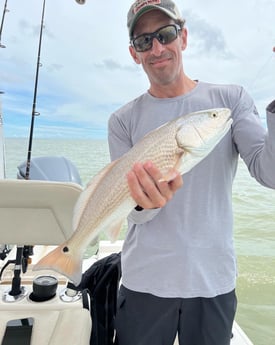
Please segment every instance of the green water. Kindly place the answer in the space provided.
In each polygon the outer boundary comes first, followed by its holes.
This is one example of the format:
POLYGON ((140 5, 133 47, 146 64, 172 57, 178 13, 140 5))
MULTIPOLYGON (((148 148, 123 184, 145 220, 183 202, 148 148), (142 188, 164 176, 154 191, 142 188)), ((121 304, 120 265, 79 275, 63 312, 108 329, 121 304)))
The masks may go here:
MULTIPOLYGON (((233 198, 235 225, 234 231, 235 235, 235 244, 238 261, 238 268, 239 274, 237 284, 238 306, 237 321, 255 345, 275 345, 275 339, 275 191, 260 186, 250 177, 245 166, 241 163, 234 183, 233 198)), ((77 166, 84 185, 109 161, 107 141, 79 140, 40 140, 34 140, 32 157, 46 155, 65 156, 77 166)), ((16 178, 17 165, 26 160, 27 152, 27 141, 22 139, 6 139, 6 169, 8 178, 16 178)))
POLYGON ((275 191, 262 187, 250 177, 245 166, 240 164, 234 185, 233 196, 234 204, 235 226, 235 245, 238 258, 238 266, 239 274, 237 283, 238 305, 237 320, 241 326, 249 336, 255 345, 275 345, 275 191))

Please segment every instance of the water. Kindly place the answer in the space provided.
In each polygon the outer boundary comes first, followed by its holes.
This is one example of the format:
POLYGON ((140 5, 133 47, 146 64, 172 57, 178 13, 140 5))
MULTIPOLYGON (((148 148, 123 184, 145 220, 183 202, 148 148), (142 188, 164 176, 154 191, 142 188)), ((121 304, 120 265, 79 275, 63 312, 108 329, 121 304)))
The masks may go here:
MULTIPOLYGON (((239 273, 237 287, 238 302, 237 321, 248 335, 255 345, 275 345, 275 191, 260 186, 250 177, 244 164, 240 163, 233 190, 233 197, 235 221, 235 245, 238 258, 238 267, 239 273)), ((107 141, 97 140, 49 140, 35 139, 33 145, 33 157, 47 155, 64 156, 71 160, 78 168, 84 186, 109 160, 107 141)), ((6 139, 6 161, 7 178, 16 178, 17 170, 17 165, 26 160, 28 143, 26 139, 6 139)))
POLYGON ((234 185, 233 194, 235 225, 235 245, 238 258, 238 266, 239 274, 237 286, 237 291, 239 303, 238 305, 237 320, 249 336, 255 345, 275 345, 275 191, 262 187, 254 180, 250 176, 244 164, 240 164, 234 185))

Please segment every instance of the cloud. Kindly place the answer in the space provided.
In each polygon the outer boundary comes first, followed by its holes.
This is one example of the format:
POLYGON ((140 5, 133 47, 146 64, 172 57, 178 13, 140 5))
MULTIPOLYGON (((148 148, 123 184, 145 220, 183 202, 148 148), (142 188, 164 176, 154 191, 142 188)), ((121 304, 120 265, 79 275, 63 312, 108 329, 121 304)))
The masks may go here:
MULTIPOLYGON (((77 135, 101 135, 105 137, 108 118, 114 110, 147 90, 149 85, 148 80, 141 66, 134 63, 128 51, 129 40, 126 25, 127 12, 132 0, 120 0, 119 7, 116 1, 100 1, 88 0, 82 7, 73 0, 48 0, 46 6, 41 55, 42 67, 39 71, 39 78, 37 100, 37 108, 41 115, 37 118, 36 127, 44 127, 39 133, 46 136, 47 130, 54 135, 61 126, 60 136, 71 132, 75 127, 77 135)), ((211 82, 228 83, 237 83, 248 87, 257 105, 264 113, 264 104, 275 92, 274 72, 275 68, 275 54, 270 52, 275 43, 275 29, 274 23, 275 0, 233 0, 226 2, 215 0, 176 0, 187 21, 188 37, 188 47, 183 53, 185 71, 190 77, 211 82)), ((4 91, 2 106, 5 117, 5 133, 22 135, 20 124, 27 130, 32 105, 42 5, 41 1, 29 0, 27 1, 10 1, 9 6, 10 11, 6 18, 3 33, 3 43, 7 48, 1 50, 0 71, 0 89, 4 91)))
POLYGON ((136 71, 137 69, 136 65, 123 65, 116 61, 117 60, 109 59, 105 59, 100 63, 95 63, 94 65, 96 68, 113 71, 121 70, 128 71, 133 72, 131 71, 136 71))
POLYGON ((234 54, 230 50, 227 45, 226 40, 220 28, 216 26, 211 24, 196 14, 191 10, 186 10, 185 15, 188 19, 186 24, 189 31, 190 39, 189 44, 191 40, 192 55, 201 55, 208 56, 213 58, 232 59, 234 58, 234 54))
POLYGON ((51 64, 50 65, 46 67, 48 72, 54 72, 62 70, 64 67, 64 65, 63 64, 53 63, 51 64))

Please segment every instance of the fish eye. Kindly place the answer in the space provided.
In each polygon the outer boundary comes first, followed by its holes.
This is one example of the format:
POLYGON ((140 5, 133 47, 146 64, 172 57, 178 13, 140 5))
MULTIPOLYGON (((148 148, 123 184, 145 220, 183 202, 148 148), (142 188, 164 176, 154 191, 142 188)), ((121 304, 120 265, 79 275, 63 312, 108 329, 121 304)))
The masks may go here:
POLYGON ((219 117, 218 116, 217 113, 213 112, 215 113, 212 113, 212 117, 215 118, 219 117))

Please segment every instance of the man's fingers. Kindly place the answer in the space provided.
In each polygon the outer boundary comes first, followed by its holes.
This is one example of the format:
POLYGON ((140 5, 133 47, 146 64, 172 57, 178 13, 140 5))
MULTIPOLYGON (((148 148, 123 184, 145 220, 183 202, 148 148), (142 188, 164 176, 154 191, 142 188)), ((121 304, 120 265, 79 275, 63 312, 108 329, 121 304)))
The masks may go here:
POLYGON ((173 196, 177 189, 179 189, 182 185, 182 177, 176 170, 172 169, 163 177, 160 171, 152 162, 149 161, 143 164, 139 163, 134 164, 133 168, 127 175, 128 183, 130 192, 132 197, 136 202, 140 206, 144 208, 156 208, 163 207, 173 196))

